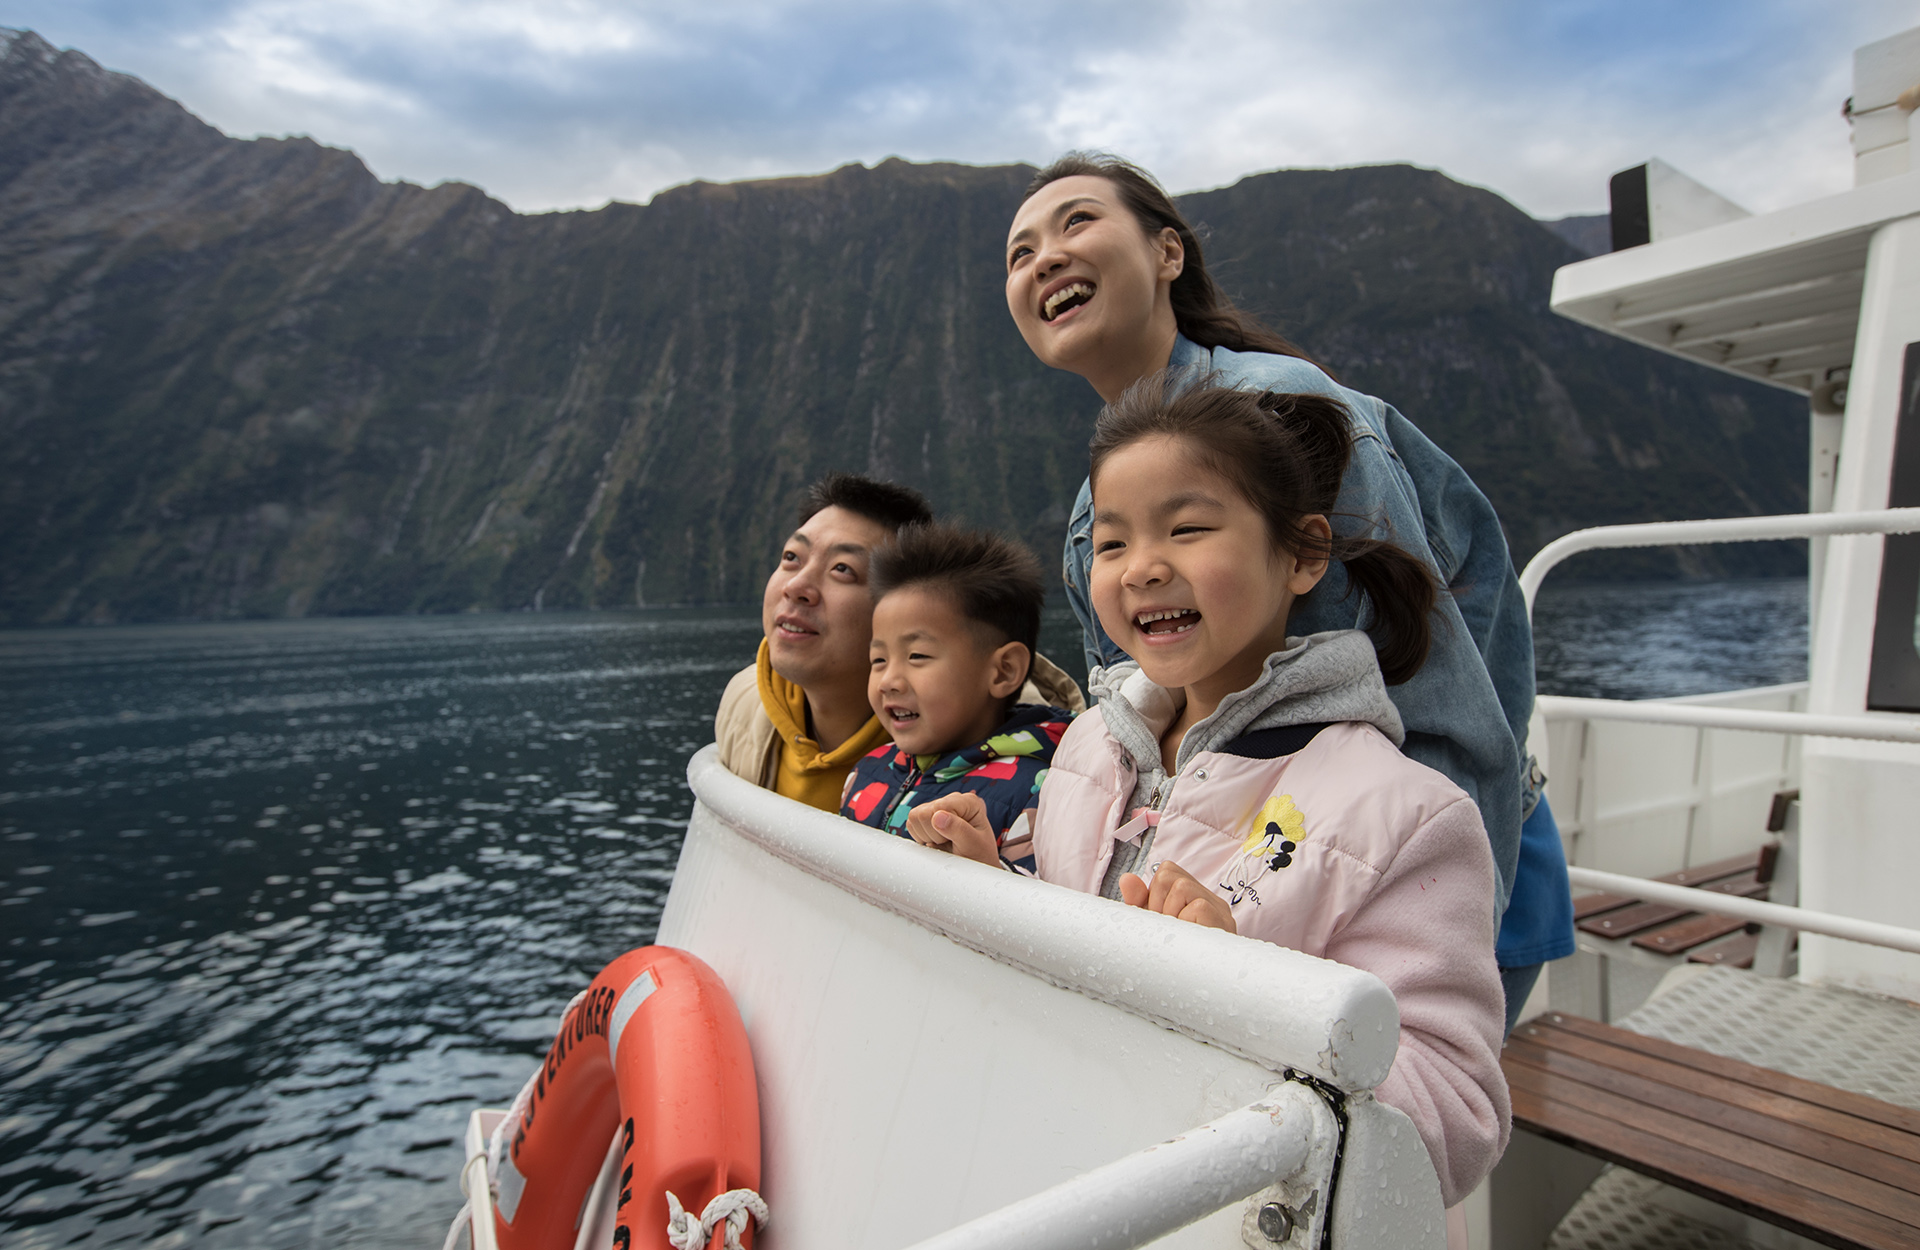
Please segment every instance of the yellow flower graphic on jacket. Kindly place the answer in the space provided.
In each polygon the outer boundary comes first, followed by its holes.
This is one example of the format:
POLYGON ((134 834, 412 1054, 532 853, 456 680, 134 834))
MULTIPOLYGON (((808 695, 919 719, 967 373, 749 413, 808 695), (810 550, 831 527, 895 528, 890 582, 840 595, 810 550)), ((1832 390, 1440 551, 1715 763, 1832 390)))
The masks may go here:
POLYGON ((1296 806, 1291 795, 1282 794, 1270 798, 1255 815, 1251 831, 1243 844, 1243 852, 1264 860, 1269 868, 1276 870, 1287 867, 1291 862, 1293 854, 1306 836, 1304 816, 1296 806))

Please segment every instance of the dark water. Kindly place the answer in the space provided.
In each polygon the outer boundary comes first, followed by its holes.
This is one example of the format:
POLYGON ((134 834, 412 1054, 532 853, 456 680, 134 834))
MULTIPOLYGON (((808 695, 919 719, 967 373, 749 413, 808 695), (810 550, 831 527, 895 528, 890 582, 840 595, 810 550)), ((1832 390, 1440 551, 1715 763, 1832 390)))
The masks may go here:
MULTIPOLYGON (((460 1199, 454 1179, 467 1112, 507 1101, 533 1067, 566 1000, 614 955, 651 940, 688 812, 683 761, 708 738, 717 693, 758 642, 751 610, 307 622, 0 633, 0 1211, 5 1245, 435 1246, 460 1199)), ((1804 585, 1801 583, 1550 589, 1540 605, 1542 688, 1563 693, 1656 694, 1760 684, 1803 676, 1804 585)), ((1070 618, 1050 614, 1042 649, 1064 660, 1075 653, 1070 618)))
POLYGON ((1541 693, 1637 699, 1746 688, 1806 679, 1807 586, 1803 580, 1775 579, 1704 583, 1661 583, 1546 586, 1535 608, 1536 669, 1541 693))

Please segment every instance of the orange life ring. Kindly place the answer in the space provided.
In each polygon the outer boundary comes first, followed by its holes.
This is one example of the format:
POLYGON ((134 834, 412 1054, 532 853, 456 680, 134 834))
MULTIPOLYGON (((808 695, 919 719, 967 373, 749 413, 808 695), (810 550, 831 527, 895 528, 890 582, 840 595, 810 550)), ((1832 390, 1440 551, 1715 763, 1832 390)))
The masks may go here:
POLYGON ((616 1132, 622 1135, 615 1247, 668 1250, 668 1190, 697 1218, 713 1198, 735 1188, 757 1189, 760 1178, 760 1132, 754 1068, 741 1017, 719 976, 697 957, 675 948, 652 946, 626 953, 608 965, 566 1015, 517 1125, 509 1125, 497 1177, 493 1222, 501 1250, 571 1250, 587 1197, 616 1132))

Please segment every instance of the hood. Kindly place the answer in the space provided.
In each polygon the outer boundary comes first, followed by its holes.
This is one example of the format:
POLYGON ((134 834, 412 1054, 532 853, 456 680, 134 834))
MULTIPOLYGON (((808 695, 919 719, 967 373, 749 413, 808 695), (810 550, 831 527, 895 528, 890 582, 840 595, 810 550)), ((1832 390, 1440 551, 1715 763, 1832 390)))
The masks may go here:
POLYGON ((1086 703, 1078 684, 1063 670, 1036 651, 1032 657, 1028 679, 1019 694, 1016 704, 1049 706, 1077 714, 1086 710, 1086 703))
POLYGON ((816 773, 834 769, 844 769, 889 738, 883 725, 873 716, 853 735, 830 752, 822 752, 808 731, 806 694, 802 688, 782 676, 771 667, 769 645, 763 637, 757 656, 757 681, 761 704, 782 744, 783 758, 788 766, 801 773, 816 773))
POLYGON ((804 690, 771 668, 769 643, 762 638, 756 660, 758 687, 763 707, 774 727, 777 736, 786 744, 808 736, 806 700, 804 690))
MULTIPOLYGON (((1342 630, 1288 638, 1286 648, 1267 657, 1260 677, 1249 687, 1226 697, 1211 715, 1194 725, 1183 738, 1174 763, 1176 772, 1199 752, 1216 750, 1249 732, 1317 722, 1363 722, 1372 724, 1398 746, 1405 740, 1404 725, 1386 690, 1371 639, 1361 630, 1342 630)), ((1108 730, 1129 754, 1143 777, 1161 770, 1160 738, 1184 706, 1184 692, 1158 687, 1132 662, 1093 670, 1089 683, 1101 707, 1108 730)))

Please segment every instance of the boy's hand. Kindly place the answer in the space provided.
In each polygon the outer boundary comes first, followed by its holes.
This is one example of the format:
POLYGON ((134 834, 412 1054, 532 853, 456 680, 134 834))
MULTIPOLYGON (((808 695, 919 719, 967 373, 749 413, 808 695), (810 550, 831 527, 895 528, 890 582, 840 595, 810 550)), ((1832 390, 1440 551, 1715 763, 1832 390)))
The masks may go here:
POLYGON ((1237 933, 1237 927, 1228 904, 1177 864, 1164 860, 1154 869, 1151 885, 1135 874, 1124 874, 1120 881, 1121 898, 1126 904, 1200 925, 1237 933))
POLYGON ((911 808, 906 828, 916 842, 935 849, 949 852, 995 867, 1000 865, 997 837, 989 822, 985 803, 976 793, 957 793, 943 796, 911 808))

